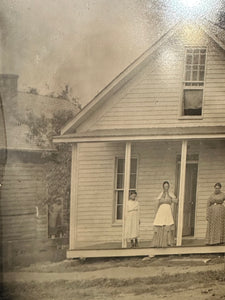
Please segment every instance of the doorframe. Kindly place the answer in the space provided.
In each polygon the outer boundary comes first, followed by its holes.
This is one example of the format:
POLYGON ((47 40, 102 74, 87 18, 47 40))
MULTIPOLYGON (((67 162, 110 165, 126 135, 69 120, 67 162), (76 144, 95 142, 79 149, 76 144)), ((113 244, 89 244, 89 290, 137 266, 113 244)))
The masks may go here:
MULTIPOLYGON (((195 217, 194 215, 195 223, 193 224, 196 224, 197 212, 197 201, 198 183, 199 165, 199 155, 197 154, 195 154, 193 155, 197 157, 196 159, 192 159, 188 160, 188 154, 187 156, 186 165, 189 164, 196 164, 197 166, 197 175, 196 190, 196 194, 195 211, 195 217)), ((177 156, 176 161, 175 185, 175 191, 177 196, 179 182, 177 174, 178 174, 178 167, 181 163, 179 156, 177 156)), ((194 227, 194 232, 193 236, 182 236, 183 239, 194 239, 195 237, 195 225, 194 227)), ((177 223, 176 225, 176 230, 177 228, 177 223)))

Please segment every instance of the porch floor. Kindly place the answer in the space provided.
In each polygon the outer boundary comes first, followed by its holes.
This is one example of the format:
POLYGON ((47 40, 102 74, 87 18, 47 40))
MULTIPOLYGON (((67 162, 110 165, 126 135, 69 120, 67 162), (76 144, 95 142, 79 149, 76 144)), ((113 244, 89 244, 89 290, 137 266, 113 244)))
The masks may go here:
MULTIPOLYGON (((122 242, 110 242, 106 243, 100 243, 87 246, 83 247, 79 247, 79 244, 78 247, 77 246, 75 250, 86 250, 90 249, 94 250, 98 250, 103 249, 101 250, 117 249, 121 249, 122 247, 122 242)), ((183 239, 182 243, 182 247, 193 246, 205 246, 205 240, 201 239, 190 239, 186 238, 188 239, 183 239)), ((140 241, 139 244, 138 248, 154 248, 152 245, 152 241, 140 241)), ((127 248, 131 248, 129 242, 127 248)))
POLYGON ((114 242, 110 243, 105 243, 93 245, 81 248, 72 249, 67 251, 67 258, 78 258, 83 257, 87 258, 102 257, 114 257, 137 256, 144 256, 167 255, 173 255, 192 254, 221 253, 225 253, 225 245, 214 245, 210 246, 205 244, 205 240, 187 239, 183 239, 182 246, 178 247, 177 246, 164 248, 155 248, 151 246, 151 241, 141 241, 138 248, 130 248, 130 245, 128 243, 128 248, 121 248, 121 242, 119 243, 114 242))

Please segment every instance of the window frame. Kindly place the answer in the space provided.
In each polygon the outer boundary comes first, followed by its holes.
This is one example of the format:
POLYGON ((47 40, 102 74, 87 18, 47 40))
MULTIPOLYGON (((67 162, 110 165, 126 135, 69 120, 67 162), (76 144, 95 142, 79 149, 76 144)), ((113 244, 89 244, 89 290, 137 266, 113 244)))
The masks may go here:
MULTIPOLYGON (((124 192, 124 187, 122 188, 117 188, 117 179, 118 171, 117 173, 118 167, 118 161, 119 159, 123 159, 125 163, 125 157, 123 156, 116 156, 115 158, 115 162, 114 179, 114 188, 113 207, 113 220, 112 225, 115 226, 122 226, 122 223, 123 219, 117 219, 117 207, 118 191, 120 191, 124 192)), ((139 162, 139 158, 138 155, 133 155, 132 154, 131 159, 136 159, 137 162, 136 167, 136 188, 130 188, 129 191, 133 191, 133 190, 137 191, 138 177, 139 162)), ((130 175, 132 174, 130 171, 130 175)), ((120 173, 123 174, 125 173, 120 173)), ((122 205, 123 207, 123 204, 122 205)))
POLYGON ((204 97, 206 72, 207 58, 208 50, 207 46, 190 45, 186 45, 188 46, 185 46, 184 54, 183 69, 183 79, 181 89, 179 112, 179 114, 178 119, 183 120, 187 120, 192 119, 197 120, 201 120, 203 119, 204 111, 204 97), (184 79, 186 79, 186 65, 187 53, 188 49, 203 49, 205 50, 205 54, 204 75, 204 79, 203 81, 199 80, 194 81, 192 80, 189 81, 184 79), (202 98, 201 115, 184 115, 184 90, 202 90, 203 93, 202 98), (191 85, 191 83, 202 83, 202 85, 191 85), (186 83, 190 83, 190 85, 186 85, 186 83))

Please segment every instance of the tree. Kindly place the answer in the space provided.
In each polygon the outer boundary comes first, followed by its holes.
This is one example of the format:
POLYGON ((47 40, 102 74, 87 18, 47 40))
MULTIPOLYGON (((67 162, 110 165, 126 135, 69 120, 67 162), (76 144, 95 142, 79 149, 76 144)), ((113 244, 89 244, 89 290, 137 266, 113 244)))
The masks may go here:
POLYGON ((70 110, 64 110, 54 113, 52 117, 47 117, 43 114, 38 116, 31 112, 26 115, 25 120, 20 120, 20 123, 26 124, 28 126, 29 130, 27 134, 27 138, 30 142, 34 142, 43 150, 41 155, 45 162, 46 177, 45 178, 48 194, 47 199, 39 199, 38 205, 41 212, 46 206, 52 205, 56 198, 60 197, 64 199, 63 203, 64 211, 64 221, 68 226, 70 191, 70 180, 71 158, 71 145, 62 143, 63 144, 53 144, 53 137, 59 135, 61 129, 69 120, 73 118, 80 109, 79 103, 77 103, 73 112, 70 110), (53 149, 52 151, 46 150, 50 148, 53 149))
POLYGON ((218 25, 221 27, 225 29, 225 5, 224 3, 218 14, 218 25))

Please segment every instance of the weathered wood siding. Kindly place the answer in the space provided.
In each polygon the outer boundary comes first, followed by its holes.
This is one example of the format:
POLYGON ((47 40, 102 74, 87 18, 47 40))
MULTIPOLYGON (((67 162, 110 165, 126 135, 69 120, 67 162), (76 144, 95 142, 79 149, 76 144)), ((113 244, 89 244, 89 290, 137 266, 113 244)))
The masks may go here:
POLYGON ((88 122, 91 124, 90 130, 101 129, 128 128, 138 128, 161 127, 169 126, 173 127, 180 126, 219 125, 224 124, 225 120, 225 52, 202 32, 199 32, 200 39, 197 43, 193 37, 193 41, 183 38, 181 41, 179 33, 175 36, 155 53, 154 53, 147 66, 138 73, 133 79, 113 97, 118 99, 112 107, 106 103, 105 106, 105 112, 100 115, 94 114, 88 122), (184 64, 185 46, 190 44, 198 46, 207 46, 207 55, 205 81, 203 105, 203 118, 200 120, 193 119, 189 120, 185 119, 179 119, 180 115, 182 97, 184 64), (124 94, 124 89, 128 87, 128 91, 124 94))
MULTIPOLYGON (((77 237, 76 246, 88 245, 114 241, 121 242, 122 234, 122 228, 114 223, 113 215, 114 207, 114 191, 115 157, 124 157, 125 143, 97 143, 95 144, 83 144, 79 146, 78 183, 78 196, 77 215, 78 217, 76 225, 77 231, 76 235, 77 237)), ((162 181, 169 180, 171 184, 171 189, 175 191, 176 175, 176 159, 181 151, 181 142, 153 142, 151 143, 138 143, 132 144, 132 156, 137 157, 138 163, 137 192, 141 207, 141 217, 140 240, 151 240, 153 233, 153 223, 156 205, 156 199, 162 188, 162 181)), ((188 149, 188 155, 195 154, 199 155, 196 202, 195 233, 194 238, 200 239, 204 239, 207 225, 206 220, 206 210, 208 197, 213 191, 213 187, 216 182, 221 182, 225 187, 225 151, 224 153, 225 142, 211 141, 209 142, 189 142, 188 149)))
POLYGON ((5 165, 5 169, 3 178, 1 194, 1 208, 2 230, 1 235, 3 242, 8 241, 32 239, 36 238, 38 228, 38 236, 44 236, 47 238, 46 222, 42 225, 41 219, 36 216, 36 207, 40 201, 40 199, 46 199, 46 188, 44 182, 44 177, 43 166, 32 163, 10 162, 5 165))

